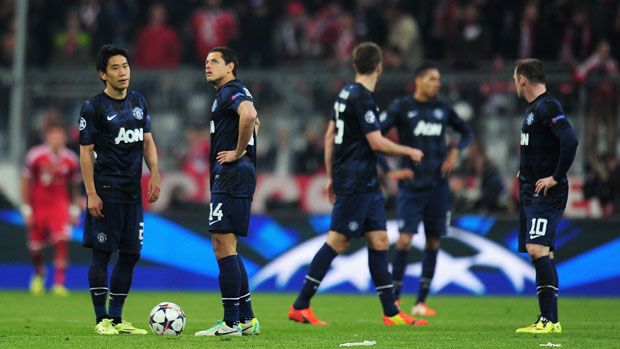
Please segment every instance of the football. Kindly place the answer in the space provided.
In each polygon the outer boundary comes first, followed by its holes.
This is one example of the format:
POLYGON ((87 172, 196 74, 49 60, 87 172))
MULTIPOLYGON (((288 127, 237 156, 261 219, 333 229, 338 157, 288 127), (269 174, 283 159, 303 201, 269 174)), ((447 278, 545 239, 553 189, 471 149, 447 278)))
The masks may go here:
POLYGON ((180 335, 186 324, 186 317, 182 309, 177 304, 169 302, 162 302, 158 304, 151 310, 148 318, 150 327, 154 334, 159 335, 180 335))

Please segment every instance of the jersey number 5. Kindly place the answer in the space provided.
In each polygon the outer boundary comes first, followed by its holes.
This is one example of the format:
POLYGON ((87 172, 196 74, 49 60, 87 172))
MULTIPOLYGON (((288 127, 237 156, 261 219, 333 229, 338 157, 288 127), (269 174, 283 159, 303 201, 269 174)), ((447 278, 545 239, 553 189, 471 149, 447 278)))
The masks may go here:
POLYGON ((344 112, 346 107, 346 104, 338 102, 335 102, 334 106, 335 114, 335 119, 336 119, 335 123, 337 131, 334 140, 335 144, 340 144, 343 142, 344 128, 345 125, 343 120, 339 119, 339 113, 344 112))

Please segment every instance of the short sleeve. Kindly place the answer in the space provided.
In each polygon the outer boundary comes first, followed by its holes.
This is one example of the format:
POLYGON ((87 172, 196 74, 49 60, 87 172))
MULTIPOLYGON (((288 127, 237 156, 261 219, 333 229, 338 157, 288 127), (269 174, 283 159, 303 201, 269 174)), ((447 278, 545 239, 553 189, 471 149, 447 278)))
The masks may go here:
POLYGON ((361 95, 358 99, 353 101, 353 108, 354 114, 357 119, 363 134, 367 134, 371 132, 377 131, 381 129, 379 121, 378 109, 376 105, 372 100, 370 96, 361 95))
POLYGON ((141 100, 142 104, 144 113, 144 123, 143 130, 146 134, 151 132, 151 118, 149 110, 148 105, 145 98, 142 95, 141 100))
POLYGON ((87 145, 94 144, 97 136, 96 119, 96 112, 91 102, 87 100, 82 107, 80 112, 79 125, 79 145, 87 145))
POLYGON ((399 100, 394 100, 389 106, 387 110, 381 113, 379 119, 381 127, 381 132, 386 132, 396 125, 400 117, 401 109, 399 100))
POLYGON ((246 87, 241 88, 239 87, 234 87, 229 90, 226 97, 228 102, 226 102, 230 109, 236 113, 238 109, 240 104, 244 101, 248 101, 253 103, 253 97, 249 91, 246 87))

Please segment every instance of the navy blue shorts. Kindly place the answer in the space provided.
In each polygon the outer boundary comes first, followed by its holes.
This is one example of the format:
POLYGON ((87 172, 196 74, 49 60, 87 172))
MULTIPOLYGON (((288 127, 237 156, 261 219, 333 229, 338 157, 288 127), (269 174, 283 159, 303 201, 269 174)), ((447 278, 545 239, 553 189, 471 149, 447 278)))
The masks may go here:
POLYGON ((424 223, 425 234, 439 237, 446 235, 450 223, 449 200, 449 188, 447 182, 432 188, 421 190, 414 190, 403 188, 399 188, 397 203, 397 215, 399 230, 402 233, 417 233, 420 222, 424 223))
POLYGON ((100 219, 94 219, 87 210, 85 219, 83 235, 83 246, 110 252, 119 251, 125 253, 138 253, 142 250, 144 222, 143 224, 143 209, 141 204, 131 204, 109 203, 103 202, 103 213, 104 217, 100 219))
POLYGON ((568 194, 567 190, 563 190, 552 194, 549 193, 545 196, 533 194, 532 191, 523 190, 523 186, 520 191, 520 222, 519 245, 519 252, 526 252, 526 244, 535 244, 547 246, 553 251, 555 239, 556 229, 562 217, 567 202, 568 194))
POLYGON ((252 199, 244 197, 235 197, 225 193, 216 193, 211 196, 209 220, 209 231, 212 233, 233 233, 238 236, 247 236, 251 212, 252 199))
POLYGON ((332 218, 330 230, 338 232, 350 238, 362 237, 366 232, 386 230, 386 216, 384 200, 382 193, 378 191, 375 192, 369 192, 350 194, 342 194, 336 195, 336 199, 332 213, 332 218))

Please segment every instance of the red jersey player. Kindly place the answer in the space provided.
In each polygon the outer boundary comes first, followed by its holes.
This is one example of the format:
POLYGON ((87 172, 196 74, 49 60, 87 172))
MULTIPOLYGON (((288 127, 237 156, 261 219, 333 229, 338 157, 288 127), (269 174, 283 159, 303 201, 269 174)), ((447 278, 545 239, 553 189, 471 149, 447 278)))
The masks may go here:
POLYGON ((55 251, 54 258, 54 283, 52 289, 52 294, 60 296, 67 296, 70 292, 64 287, 65 277, 65 271, 68 260, 68 249, 67 242, 70 238, 70 224, 76 224, 80 211, 78 205, 79 161, 77 155, 66 147, 66 134, 61 124, 51 124, 45 129, 45 143, 34 147, 27 154, 22 176, 22 198, 23 202, 21 210, 28 232, 28 246, 35 271, 30 283, 30 292, 36 296, 45 293, 44 284, 45 270, 43 262, 42 248, 47 244, 53 245, 55 251))

